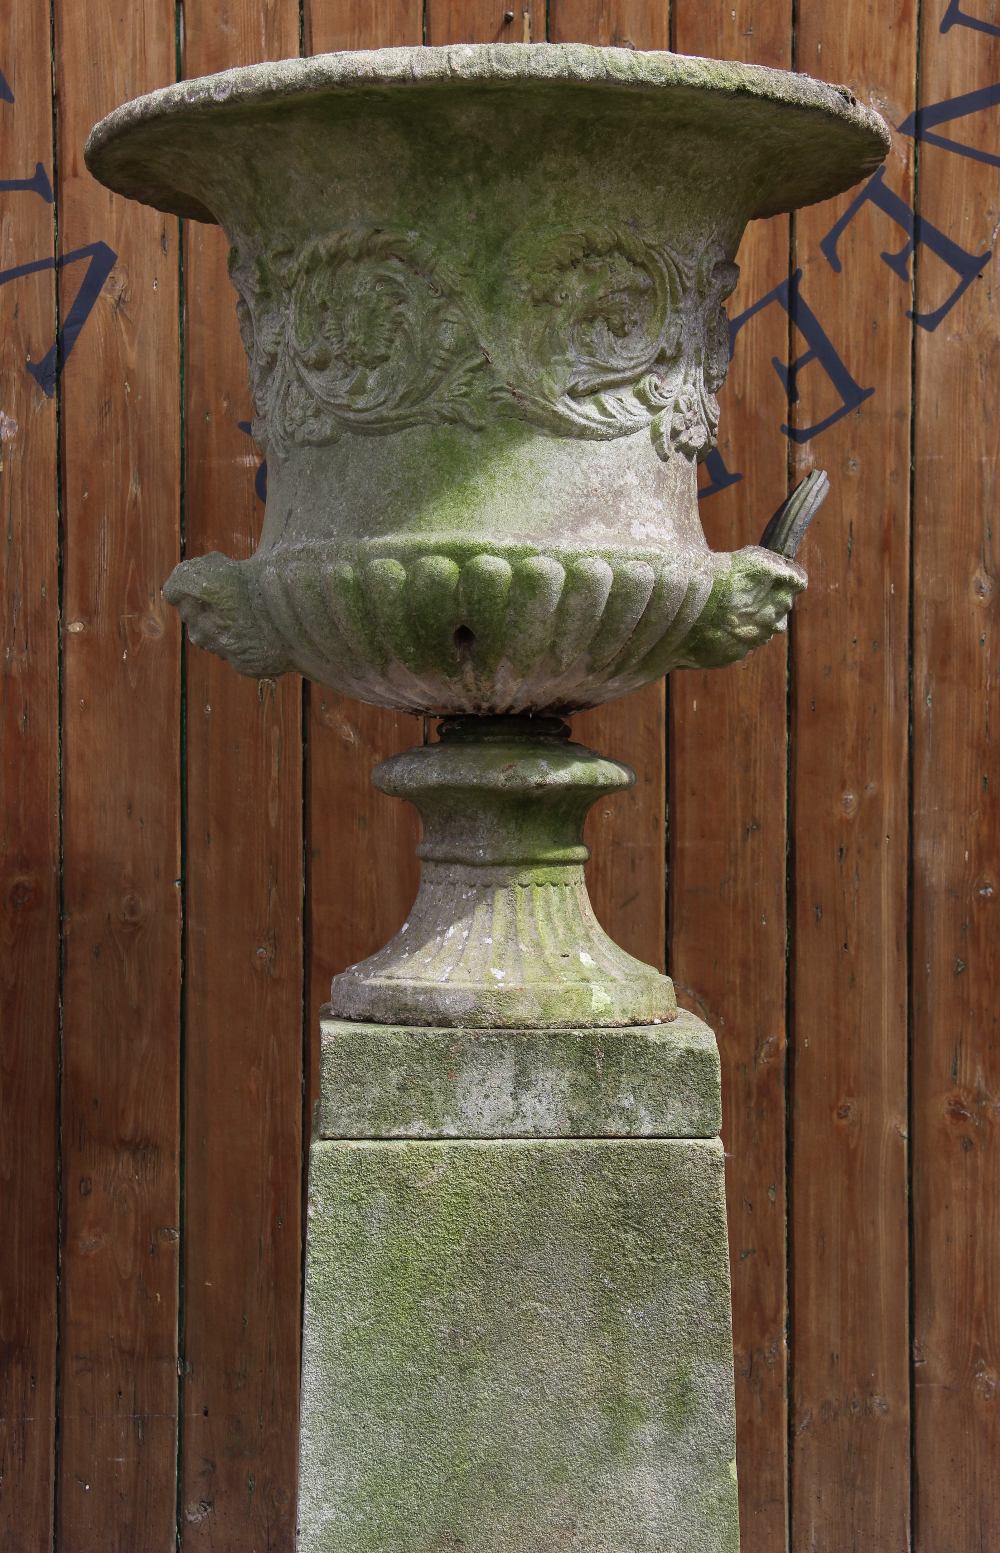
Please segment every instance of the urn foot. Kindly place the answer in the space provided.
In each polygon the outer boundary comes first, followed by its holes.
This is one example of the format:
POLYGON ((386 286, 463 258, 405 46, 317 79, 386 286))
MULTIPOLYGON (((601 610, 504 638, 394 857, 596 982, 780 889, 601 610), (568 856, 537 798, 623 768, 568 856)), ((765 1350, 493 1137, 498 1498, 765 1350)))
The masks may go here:
POLYGON ((594 917, 582 870, 589 851, 581 839, 585 815, 596 799, 632 784, 631 769, 569 741, 569 729, 557 718, 462 717, 443 723, 440 741, 396 755, 375 770, 374 783, 384 791, 413 801, 423 820, 421 884, 417 899, 402 930, 376 954, 333 978, 330 1010, 341 1018, 395 1024, 549 1028, 570 1025, 620 1026, 671 1021, 678 1010, 671 980, 614 944, 594 917))

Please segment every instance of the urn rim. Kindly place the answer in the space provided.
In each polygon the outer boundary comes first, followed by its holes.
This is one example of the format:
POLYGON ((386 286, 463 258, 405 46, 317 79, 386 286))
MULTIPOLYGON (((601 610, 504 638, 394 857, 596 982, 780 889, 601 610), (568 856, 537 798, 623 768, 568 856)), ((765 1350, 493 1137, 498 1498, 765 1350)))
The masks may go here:
POLYGON ((93 126, 84 156, 91 173, 113 191, 183 217, 215 224, 217 217, 169 171, 170 143, 179 128, 239 116, 255 106, 271 111, 323 96, 385 99, 388 92, 439 89, 514 93, 535 82, 558 92, 628 94, 643 101, 653 127, 660 113, 665 131, 675 121, 707 116, 714 136, 745 136, 749 125, 768 173, 767 188, 750 215, 754 218, 778 214, 836 195, 876 169, 890 148, 889 130, 880 115, 857 100, 851 89, 770 67, 672 53, 582 44, 494 44, 404 47, 331 53, 244 66, 173 84, 126 102, 93 126))

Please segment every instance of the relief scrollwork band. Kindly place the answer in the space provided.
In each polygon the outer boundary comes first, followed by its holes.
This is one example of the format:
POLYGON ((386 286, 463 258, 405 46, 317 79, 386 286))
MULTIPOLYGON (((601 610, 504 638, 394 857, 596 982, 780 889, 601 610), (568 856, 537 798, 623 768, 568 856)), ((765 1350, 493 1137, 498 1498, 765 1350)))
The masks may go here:
POLYGON ((715 243, 692 260, 663 244, 653 244, 631 229, 600 227, 553 238, 525 278, 539 321, 529 336, 531 352, 524 364, 525 387, 520 391, 531 421, 559 434, 601 438, 627 435, 651 426, 656 450, 666 459, 674 448, 692 457, 703 457, 714 445, 719 413, 713 392, 723 383, 729 360, 728 322, 722 304, 736 284, 738 269, 715 243))
POLYGON ((472 324, 456 292, 436 276, 415 238, 374 229, 343 231, 312 240, 299 249, 279 248, 260 258, 232 249, 229 272, 239 295, 237 313, 250 367, 250 383, 259 415, 252 431, 271 457, 282 457, 295 445, 320 445, 337 440, 344 431, 375 433, 395 431, 421 423, 447 420, 479 428, 493 418, 488 403, 499 392, 472 324))
POLYGON ((271 457, 283 457, 293 446, 329 444, 347 431, 376 435, 420 424, 450 422, 478 430, 497 420, 520 419, 554 435, 598 439, 616 438, 649 428, 661 458, 677 450, 691 458, 703 457, 714 444, 719 415, 714 393, 724 380, 729 358, 729 327, 722 304, 736 283, 738 268, 715 243, 689 257, 628 227, 599 226, 546 238, 504 266, 488 305, 452 276, 420 236, 377 228, 349 229, 259 255, 234 247, 230 267, 258 414, 253 431, 271 457))

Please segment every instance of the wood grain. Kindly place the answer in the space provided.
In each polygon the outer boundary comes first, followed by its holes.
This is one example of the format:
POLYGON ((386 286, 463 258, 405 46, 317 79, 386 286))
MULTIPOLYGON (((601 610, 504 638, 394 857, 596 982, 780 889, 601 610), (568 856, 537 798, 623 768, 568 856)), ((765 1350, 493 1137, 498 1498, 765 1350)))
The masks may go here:
MULTIPOLYGON (((636 771, 637 783, 626 795, 600 802, 591 812, 584 835, 593 852, 587 867, 588 884, 597 916, 609 934, 629 952, 661 969, 665 965, 666 941, 665 859, 666 837, 666 695, 663 681, 571 720, 575 739, 603 754, 622 760, 636 771)), ((622 43, 626 27, 632 46, 644 48, 666 47, 668 7, 628 3, 582 3, 578 0, 551 0, 548 21, 551 41, 574 41, 601 44, 622 43)))
MULTIPOLYGON (((723 1065, 723 1094, 737 1396, 737 1456, 743 1553, 784 1553, 787 1533, 787 1417, 785 1100, 786 1030, 787 651, 781 638, 728 670, 674 674, 670 684, 670 966, 681 1000, 707 1020, 717 1033, 723 1065)), ((786 416, 786 394, 771 361, 787 361, 788 320, 779 306, 756 314, 742 329, 721 402, 720 450, 727 467, 744 478, 701 502, 702 518, 712 547, 731 550, 755 541, 787 490, 787 444, 779 429, 786 416)), ((730 57, 783 69, 791 63, 791 6, 760 7, 752 0, 710 5, 675 0, 674 45, 680 52, 730 57)), ((789 222, 784 218, 750 224, 740 249, 741 279, 727 310, 735 319, 782 279, 788 267, 789 222)))
POLYGON ((476 42, 506 42, 517 43, 545 41, 545 6, 542 0, 425 0, 425 41, 429 44, 476 42))
MULTIPOLYGON (((866 206, 839 238, 837 274, 818 246, 854 194, 796 216, 795 260, 803 271, 803 295, 859 384, 876 390, 858 409, 796 448, 798 477, 817 464, 831 471, 832 493, 802 551, 811 588, 796 610, 793 632, 794 1061, 792 1103, 793 1387, 792 1546, 796 1553, 851 1553, 859 1547, 903 1549, 909 1545, 909 1381, 907 1185, 908 607, 911 330, 908 293, 879 256, 900 234, 866 206)), ((864 4, 847 4, 836 14, 817 0, 806 0, 797 11, 797 68, 848 85, 894 124, 904 118, 913 94, 916 42, 912 0, 881 7, 876 18, 864 4)), ((800 434, 837 406, 830 383, 815 362, 803 370, 792 418, 800 434)), ((887 173, 890 184, 907 200, 913 178, 909 144, 897 137, 887 173)))
MULTIPOLYGON (((1000 184, 997 166, 928 143, 920 148, 919 211, 972 256, 994 255, 936 331, 917 330, 917 423, 914 550, 913 1161, 914 1249, 915 1512, 917 1553, 1000 1547, 1000 1135, 1000 966, 996 915, 1000 893, 1000 820, 997 729, 1000 724, 1000 638, 998 634, 996 509, 1000 500, 997 419, 1000 184)), ((925 106, 988 87, 1000 79, 1000 38, 962 24, 940 33, 936 12, 926 10, 922 41, 921 96, 925 106)), ((996 107, 941 124, 936 132, 982 156, 998 155, 996 107)), ((917 310, 930 313, 954 290, 956 276, 923 249, 917 271, 917 310)), ((999 21, 992 8, 964 5, 966 14, 999 21)))
POLYGON ((551 42, 588 42, 643 49, 664 49, 669 48, 670 0, 549 0, 549 37, 551 42))
MULTIPOLYGON (((55 277, 51 267, 0 288, 0 657, 0 1199, 5 1204, 0 1276, 0 1545, 1 1553, 49 1553, 52 1542, 56 1339, 58 1018, 60 985, 59 862, 59 610, 56 399, 45 394, 24 365, 42 358, 56 336, 55 277)), ((52 139, 48 14, 37 6, 19 6, 9 19, 3 60, 14 101, 0 101, 0 177, 30 179, 37 165, 52 170, 52 139)), ((0 271, 54 256, 53 206, 34 191, 0 191, 0 271)))
POLYGON ((306 53, 377 47, 412 45, 421 41, 423 20, 421 0, 307 0, 304 11, 306 53))
POLYGON ((592 853, 586 867, 588 887, 597 917, 616 942, 643 961, 664 969, 666 949, 666 754, 665 685, 661 682, 571 719, 574 740, 633 768, 636 784, 624 794, 601 799, 589 813, 584 834, 592 853))
MULTIPOLYGON (((318 1090, 318 1014, 328 997, 331 976, 379 949, 402 926, 416 895, 420 869, 414 852, 420 831, 414 809, 377 791, 370 780, 375 765, 422 740, 421 720, 358 703, 323 686, 309 686, 307 732, 308 929, 310 1052, 308 1079, 309 1110, 318 1090)), ((387 8, 356 3, 343 8, 322 0, 305 0, 305 28, 313 51, 421 43, 421 19, 416 5, 387 8)))
MULTIPOLYGON (((245 679, 212 655, 189 646, 186 656, 187 814, 183 1391, 180 1515, 184 1553, 290 1553, 294 1546, 298 1403, 301 1215, 303 1017, 301 681, 294 674, 261 682, 245 679)), ((214 226, 186 223, 184 248, 186 553, 217 551, 246 557, 256 545, 263 511, 254 489, 257 451, 240 426, 252 415, 223 232, 214 226)), ((253 0, 231 0, 224 18, 209 0, 187 0, 182 71, 188 76, 297 53, 299 17, 295 0, 263 8, 253 0)))
MULTIPOLYGON (((85 171, 81 148, 92 122, 120 101, 174 78, 174 4, 148 4, 128 26, 110 6, 91 9, 60 0, 55 11, 59 101, 60 243, 64 252, 101 238, 118 253, 117 265, 66 366, 63 391, 65 559, 64 733, 65 945, 63 1111, 64 1239, 58 1547, 66 1553, 170 1553, 175 1549, 177 1367, 180 921, 179 770, 180 691, 178 622, 159 592, 178 555, 179 480, 177 222, 109 195, 85 171)), ((61 287, 63 314, 79 282, 66 272, 61 287)))

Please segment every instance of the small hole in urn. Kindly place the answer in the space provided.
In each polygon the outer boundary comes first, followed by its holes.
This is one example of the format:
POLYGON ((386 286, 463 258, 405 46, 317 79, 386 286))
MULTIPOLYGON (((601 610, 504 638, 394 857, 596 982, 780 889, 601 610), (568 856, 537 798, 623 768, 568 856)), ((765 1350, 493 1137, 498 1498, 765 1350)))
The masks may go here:
POLYGON ((460 656, 468 655, 475 643, 475 633, 466 625, 462 624, 455 630, 453 638, 455 647, 460 656))

